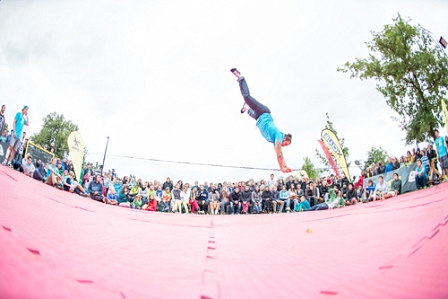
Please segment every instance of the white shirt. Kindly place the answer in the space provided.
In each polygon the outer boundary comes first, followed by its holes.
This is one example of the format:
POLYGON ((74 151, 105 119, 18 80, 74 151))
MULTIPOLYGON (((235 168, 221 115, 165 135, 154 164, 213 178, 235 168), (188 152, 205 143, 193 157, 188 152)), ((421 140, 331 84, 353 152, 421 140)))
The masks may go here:
POLYGON ((190 190, 185 191, 187 192, 181 191, 180 194, 180 199, 181 201, 185 201, 188 202, 190 198, 190 190))

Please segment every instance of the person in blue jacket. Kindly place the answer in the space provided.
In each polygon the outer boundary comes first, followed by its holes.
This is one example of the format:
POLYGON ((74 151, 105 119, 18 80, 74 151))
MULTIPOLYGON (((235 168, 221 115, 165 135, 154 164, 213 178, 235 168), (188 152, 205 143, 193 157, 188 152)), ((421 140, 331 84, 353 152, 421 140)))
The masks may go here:
POLYGON ((284 173, 288 173, 292 171, 286 164, 282 151, 282 146, 289 146, 291 143, 292 135, 282 133, 274 123, 270 109, 253 98, 250 94, 246 80, 236 68, 232 68, 230 71, 237 77, 242 95, 244 99, 245 103, 241 110, 241 114, 247 111, 249 115, 257 121, 256 125, 259 129, 262 135, 269 143, 273 143, 280 169, 284 173))

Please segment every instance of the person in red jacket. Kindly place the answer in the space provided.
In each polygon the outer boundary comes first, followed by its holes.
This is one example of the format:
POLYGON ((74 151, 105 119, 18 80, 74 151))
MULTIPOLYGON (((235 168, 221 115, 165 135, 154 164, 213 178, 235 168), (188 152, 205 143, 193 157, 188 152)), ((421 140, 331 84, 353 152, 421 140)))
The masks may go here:
POLYGON ((154 213, 157 209, 157 201, 156 201, 154 196, 152 194, 149 196, 148 203, 146 210, 149 211, 154 211, 154 213))
POLYGON ((365 178, 365 173, 363 169, 361 173, 361 174, 358 180, 359 181, 354 184, 355 189, 358 189, 360 185, 362 187, 363 187, 363 183, 365 178))

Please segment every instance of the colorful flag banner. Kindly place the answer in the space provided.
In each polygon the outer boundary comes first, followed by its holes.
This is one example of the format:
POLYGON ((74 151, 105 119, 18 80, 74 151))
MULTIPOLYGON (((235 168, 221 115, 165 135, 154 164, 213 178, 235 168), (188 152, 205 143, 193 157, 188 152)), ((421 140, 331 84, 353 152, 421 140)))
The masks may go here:
POLYGON ((448 134, 448 111, 444 100, 442 99, 441 103, 443 112, 444 114, 445 126, 447 134, 448 134))
POLYGON ((322 140, 333 156, 338 162, 342 170, 348 179, 350 179, 349 169, 348 169, 346 161, 345 156, 343 153, 340 143, 337 137, 334 132, 328 129, 324 129, 321 134, 322 138, 322 140))
POLYGON ((330 165, 335 173, 335 175, 339 177, 340 175, 339 168, 338 170, 337 165, 330 153, 328 149, 324 143, 320 140, 318 140, 318 141, 322 148, 330 165))

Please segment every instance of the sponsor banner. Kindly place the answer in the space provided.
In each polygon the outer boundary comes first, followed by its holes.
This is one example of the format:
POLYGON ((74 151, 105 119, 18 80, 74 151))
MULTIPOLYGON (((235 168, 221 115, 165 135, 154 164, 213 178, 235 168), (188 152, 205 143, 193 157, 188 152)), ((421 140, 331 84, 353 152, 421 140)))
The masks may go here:
POLYGON ((339 170, 337 167, 336 163, 330 153, 328 149, 325 145, 321 140, 318 140, 318 141, 322 148, 330 165, 335 173, 335 175, 339 177, 340 175, 339 170))
MULTIPOLYGON (((399 168, 399 169, 382 174, 384 181, 388 183, 389 189, 394 178, 394 173, 397 173, 402 182, 402 193, 410 192, 416 190, 415 174, 415 170, 417 166, 415 162, 413 164, 399 168)), ((367 186, 368 180, 372 180, 374 184, 376 184, 380 175, 364 179, 364 186, 367 186)))
POLYGON ((338 162, 342 170, 348 179, 350 179, 349 169, 348 169, 345 156, 343 153, 340 143, 337 137, 333 131, 326 129, 324 129, 321 134, 322 140, 333 156, 338 162))
POLYGON ((81 182, 81 173, 84 155, 84 144, 82 136, 77 131, 73 131, 69 136, 67 140, 68 148, 69 148, 69 152, 73 165, 75 173, 75 176, 78 182, 81 182))
POLYGON ((33 157, 33 161, 37 161, 39 158, 44 164, 47 163, 51 163, 51 161, 54 156, 54 154, 31 142, 27 142, 26 154, 25 156, 29 154, 33 157))
POLYGON ((300 181, 303 177, 308 178, 308 176, 305 170, 297 170, 295 177, 299 179, 300 181))
POLYGON ((448 134, 448 112, 445 101, 442 99, 441 103, 443 112, 444 114, 445 125, 447 134, 448 134))

